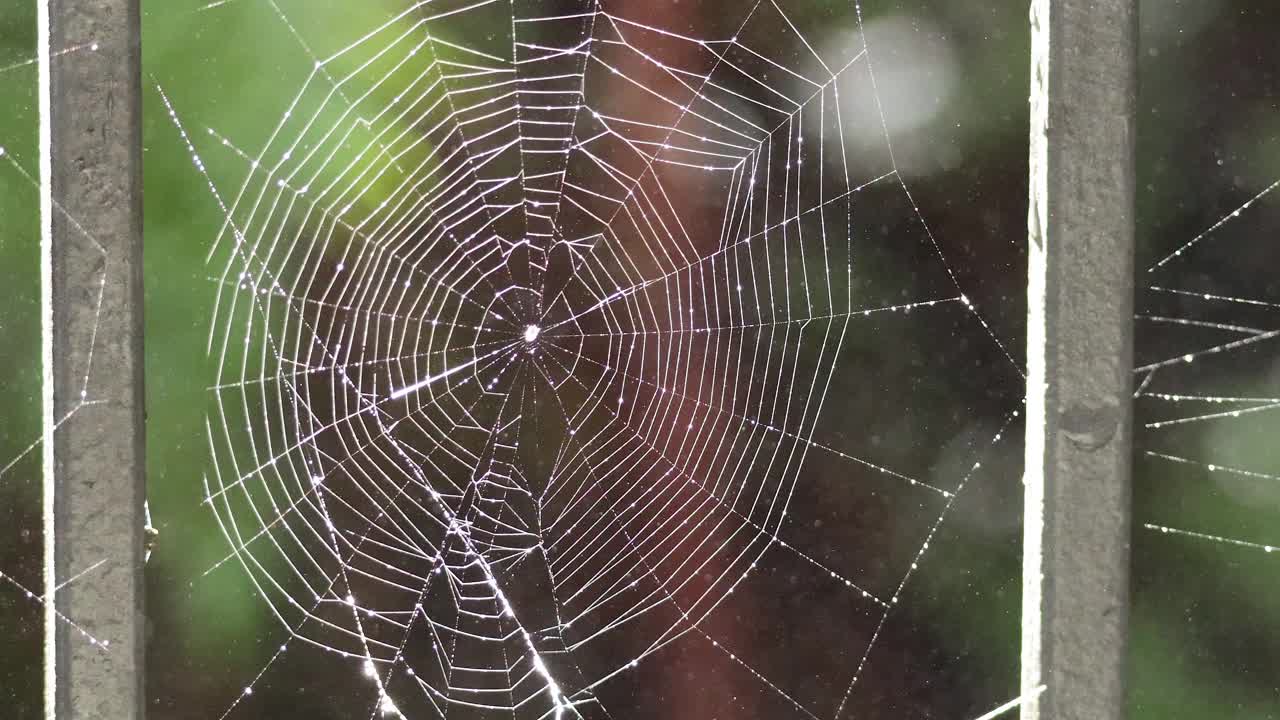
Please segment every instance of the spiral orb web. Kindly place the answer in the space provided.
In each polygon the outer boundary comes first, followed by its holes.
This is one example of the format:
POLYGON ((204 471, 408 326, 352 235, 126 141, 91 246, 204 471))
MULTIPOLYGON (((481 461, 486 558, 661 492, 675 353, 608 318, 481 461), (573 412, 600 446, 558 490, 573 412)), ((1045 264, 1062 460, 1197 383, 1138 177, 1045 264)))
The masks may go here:
MULTIPOLYGON (((790 12, 777 2, 750 3, 696 28, 664 26, 611 3, 471 0, 417 3, 322 58, 303 43, 315 65, 259 151, 251 152, 213 130, 193 134, 165 88, 158 92, 226 220, 209 258, 219 289, 208 345, 216 368, 206 500, 255 589, 289 631, 288 645, 304 644, 358 668, 348 692, 368 693, 374 713, 397 717, 646 717, 679 707, 750 717, 846 717, 889 615, 988 442, 972 442, 964 470, 938 482, 910 458, 877 457, 881 433, 901 431, 911 388, 894 398, 871 377, 853 383, 885 417, 841 412, 855 372, 867 337, 948 331, 1000 348, 958 282, 896 170, 864 39, 818 49, 823 14, 790 12), (197 147, 209 141, 245 178, 227 193, 197 147), (862 538, 854 514, 893 515, 862 538), (902 277, 868 277, 906 256, 902 277), (906 552, 888 540, 891 533, 914 538, 906 552)), ((900 380, 920 371, 918 361, 885 373, 900 380)), ((270 3, 277 19, 298 34, 279 4, 270 3)))

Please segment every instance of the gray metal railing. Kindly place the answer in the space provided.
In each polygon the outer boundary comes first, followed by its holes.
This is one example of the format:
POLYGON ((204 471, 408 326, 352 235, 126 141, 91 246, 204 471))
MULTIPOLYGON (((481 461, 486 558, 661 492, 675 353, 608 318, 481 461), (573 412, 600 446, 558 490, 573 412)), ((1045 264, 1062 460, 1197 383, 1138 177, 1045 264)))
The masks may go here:
POLYGON ((1123 717, 1129 593, 1130 485, 1132 434, 1132 362, 1136 88, 1137 84, 1137 0, 1034 0, 1032 7, 1032 65, 1028 291, 1028 366, 1026 414, 1022 668, 1023 718, 1108 720, 1123 717))
POLYGON ((89 39, 96 44, 95 52, 40 64, 43 304, 44 308, 44 471, 46 527, 46 590, 46 717, 82 720, 130 720, 144 716, 144 621, 143 617, 144 439, 139 0, 40 0, 38 40, 43 54, 89 39), (78 630, 63 618, 110 642, 109 653, 74 636, 78 630), (75 583, 59 584, 97 565, 75 583), (93 218, 88 227, 77 220, 93 218))

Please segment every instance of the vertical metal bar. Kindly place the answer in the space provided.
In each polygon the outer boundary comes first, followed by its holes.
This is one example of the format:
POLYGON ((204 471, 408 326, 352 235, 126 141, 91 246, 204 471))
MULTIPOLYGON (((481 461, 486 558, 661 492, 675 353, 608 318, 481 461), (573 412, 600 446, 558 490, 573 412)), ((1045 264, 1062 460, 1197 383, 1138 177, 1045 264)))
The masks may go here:
POLYGON ((1137 0, 1032 0, 1032 50, 1028 361, 1022 670, 1023 720, 1113 720, 1124 716, 1129 577, 1135 136, 1137 53, 1137 0))
POLYGON ((45 493, 53 527, 46 529, 46 596, 48 643, 46 650, 46 716, 63 720, 94 719, 131 720, 143 717, 143 566, 144 490, 142 336, 142 269, 139 0, 40 0, 41 75, 42 235, 45 312, 45 493), (95 51, 66 55, 50 64, 52 51, 93 42, 95 51), (108 646, 97 646, 80 635, 81 629, 108 646))

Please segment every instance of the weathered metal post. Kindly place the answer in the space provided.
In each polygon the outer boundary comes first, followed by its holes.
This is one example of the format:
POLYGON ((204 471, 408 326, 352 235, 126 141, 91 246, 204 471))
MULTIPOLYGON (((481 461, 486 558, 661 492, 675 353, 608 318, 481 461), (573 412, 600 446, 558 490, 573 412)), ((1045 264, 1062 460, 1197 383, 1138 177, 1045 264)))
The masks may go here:
POLYGON ((1032 51, 1028 356, 1022 670, 1023 720, 1106 720, 1124 717, 1129 573, 1136 80, 1138 31, 1137 0, 1032 0, 1032 51))
POLYGON ((46 718, 131 720, 143 717, 143 551, 144 505, 140 85, 139 0, 39 0, 40 105, 44 390, 44 460, 46 571, 46 718), (93 42, 95 51, 50 58, 58 49, 93 42), (85 640, 77 627, 108 645, 105 649, 85 640))

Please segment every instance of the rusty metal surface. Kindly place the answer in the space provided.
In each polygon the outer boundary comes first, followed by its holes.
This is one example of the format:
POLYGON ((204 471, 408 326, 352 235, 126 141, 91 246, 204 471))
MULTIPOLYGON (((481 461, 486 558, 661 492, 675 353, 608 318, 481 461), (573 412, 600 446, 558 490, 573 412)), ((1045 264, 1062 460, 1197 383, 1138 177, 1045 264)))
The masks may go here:
POLYGON ((1030 694, 1043 684, 1044 692, 1022 704, 1023 719, 1104 720, 1124 717, 1129 578, 1135 136, 1137 53, 1137 0, 1036 0, 1031 4, 1033 33, 1027 428, 1023 622, 1023 693, 1030 694))
POLYGON ((96 51, 69 55, 50 65, 51 192, 58 211, 52 214, 51 254, 54 418, 71 413, 53 437, 56 580, 61 583, 97 564, 101 565, 57 591, 56 611, 110 646, 105 650, 87 642, 69 622, 56 622, 56 718, 129 720, 143 717, 143 510, 144 492, 142 334, 142 263, 139 14, 138 0, 49 0, 49 45, 55 49, 93 41, 96 51))

